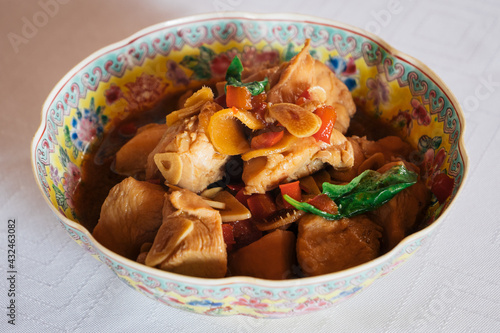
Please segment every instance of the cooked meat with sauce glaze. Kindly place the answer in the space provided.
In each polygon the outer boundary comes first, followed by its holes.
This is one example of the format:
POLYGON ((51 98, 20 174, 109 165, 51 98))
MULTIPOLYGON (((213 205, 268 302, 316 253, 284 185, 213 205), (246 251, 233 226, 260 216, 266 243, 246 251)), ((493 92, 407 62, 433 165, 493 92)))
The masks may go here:
POLYGON ((376 258, 379 254, 380 244, 379 239, 381 236, 381 227, 374 223, 364 215, 359 215, 349 218, 345 218, 335 221, 331 221, 315 215, 307 214, 299 220, 297 243, 297 258, 300 266, 306 275, 313 276, 335 272, 355 266, 376 258))
POLYGON ((115 166, 114 168, 117 173, 128 176, 132 176, 146 172, 145 171, 148 156, 157 145, 165 132, 167 128, 167 124, 149 124, 138 129, 136 135, 120 148, 120 150, 116 153, 115 166))
POLYGON ((162 210, 165 191, 161 186, 142 181, 138 181, 131 177, 130 176, 112 188, 102 207, 99 221, 94 229, 93 234, 97 241, 109 249, 119 254, 131 259, 135 259, 139 253, 140 248, 143 243, 152 242, 162 222, 162 210))
POLYGON ((223 239, 220 213, 211 207, 199 196, 187 190, 182 189, 166 195, 163 210, 163 222, 155 238, 152 246, 146 258, 146 265, 159 267, 164 270, 192 276, 212 278, 220 278, 226 274, 227 260, 226 247, 223 239))
MULTIPOLYGON (((400 192, 388 202, 368 214, 372 220, 383 228, 382 248, 384 252, 389 250, 396 246, 403 238, 407 236, 409 232, 415 225, 421 216, 424 209, 428 204, 430 199, 430 193, 422 181, 418 182, 400 192)), ((389 163, 377 171, 383 172, 395 163, 389 163)))
POLYGON ((170 153, 166 155, 164 162, 170 165, 165 165, 173 174, 172 179, 167 179, 168 183, 184 188, 194 192, 199 192, 205 189, 208 185, 221 179, 224 174, 224 166, 230 156, 223 155, 216 151, 210 142, 205 132, 206 123, 212 114, 221 108, 214 102, 207 102, 202 107, 199 115, 195 115, 178 121, 168 128, 160 141, 153 151, 149 154, 146 169, 146 179, 151 179, 159 176, 158 167, 155 161, 155 155, 159 154, 170 153))
POLYGON ((258 157, 245 162, 243 172, 242 178, 245 184, 245 190, 246 194, 257 193, 263 193, 276 187, 281 183, 286 183, 311 174, 321 169, 327 164, 336 169, 347 169, 353 166, 353 152, 351 144, 340 132, 334 129, 330 139, 330 144, 318 141, 311 137, 301 139, 296 141, 289 149, 284 152, 258 157))
POLYGON ((339 80, 331 70, 324 64, 318 60, 314 59, 309 53, 309 43, 307 42, 303 49, 285 66, 283 66, 279 81, 268 91, 268 102, 275 104, 278 103, 295 103, 298 97, 308 88, 318 86, 324 89, 326 93, 326 97, 325 104, 332 105, 336 103, 345 106, 337 111, 337 120, 334 127, 342 133, 346 132, 350 122, 350 118, 355 114, 356 108, 350 92, 343 82, 339 80))

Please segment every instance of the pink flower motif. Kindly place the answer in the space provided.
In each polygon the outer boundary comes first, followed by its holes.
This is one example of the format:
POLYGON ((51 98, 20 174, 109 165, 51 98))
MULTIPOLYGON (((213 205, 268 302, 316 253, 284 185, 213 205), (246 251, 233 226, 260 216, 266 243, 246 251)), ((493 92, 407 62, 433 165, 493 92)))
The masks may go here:
POLYGON ((115 102, 119 99, 123 97, 123 93, 120 88, 116 84, 112 84, 109 89, 108 88, 105 92, 106 103, 109 105, 113 104, 115 102))
POLYGON ((294 312, 310 312, 318 310, 323 309, 331 304, 323 299, 319 298, 316 298, 305 301, 306 302, 299 304, 296 308, 295 306, 294 312))
POLYGON ((264 303, 261 303, 260 300, 253 298, 248 299, 240 297, 238 300, 238 301, 231 303, 234 305, 238 305, 247 306, 253 308, 259 309, 260 308, 264 308, 268 307, 268 304, 264 303))
POLYGON ((58 173, 58 169, 56 168, 52 165, 50 165, 50 174, 51 178, 56 186, 58 185, 60 181, 60 177, 58 173))
POLYGON ((343 74, 346 75, 352 75, 356 73, 356 66, 354 60, 355 59, 351 57, 348 61, 344 70, 343 74))
POLYGON ((70 162, 69 162, 67 166, 68 167, 68 171, 64 173, 62 182, 67 203, 69 207, 74 208, 74 202, 72 198, 77 185, 81 179, 81 175, 80 171, 76 165, 70 162))
POLYGON ((233 58, 232 57, 230 58, 228 54, 224 53, 222 53, 214 57, 210 63, 210 68, 211 72, 214 77, 224 77, 227 70, 233 58))
POLYGON ((255 68, 270 67, 278 64, 279 60, 279 54, 277 50, 269 49, 264 48, 262 51, 258 51, 254 46, 245 46, 241 55, 241 60, 243 65, 246 70, 251 70, 255 68))
POLYGON ((89 117, 90 118, 82 118, 78 126, 78 131, 80 140, 87 142, 91 142, 93 139, 97 134, 97 129, 95 125, 94 119, 89 117))
POLYGON ((133 82, 125 84, 129 91, 124 96, 129 104, 127 108, 128 111, 141 111, 152 107, 164 96, 164 92, 168 84, 159 77, 143 73, 133 82))
POLYGON ((440 170, 445 161, 446 155, 446 151, 443 147, 436 152, 434 149, 428 149, 424 155, 423 166, 427 180, 427 183, 432 183, 434 179, 440 172, 440 170))
POLYGON ((381 75, 378 75, 374 78, 369 78, 366 83, 366 84, 370 91, 367 93, 368 98, 373 100, 373 104, 377 106, 381 104, 386 103, 389 101, 390 92, 390 88, 387 82, 383 79, 381 75))
POLYGON ((241 61, 244 68, 244 76, 252 74, 262 69, 272 67, 278 65, 280 60, 278 51, 271 48, 265 48, 259 51, 253 46, 245 46, 242 52, 239 56, 241 61))
POLYGON ((399 110, 398 114, 394 116, 393 117, 390 121, 391 125, 392 124, 396 127, 403 129, 405 132, 406 137, 410 134, 412 127, 413 124, 411 114, 410 116, 409 110, 404 110, 406 111, 399 110))
POLYGON ((426 126, 430 125, 431 119, 427 111, 420 103, 417 99, 412 99, 411 103, 413 108, 411 115, 413 119, 417 119, 418 124, 426 126))
POLYGON ((186 74, 178 64, 178 63, 172 60, 168 60, 166 64, 167 66, 167 78, 168 78, 173 81, 176 85, 188 85, 190 81, 187 75, 186 74))

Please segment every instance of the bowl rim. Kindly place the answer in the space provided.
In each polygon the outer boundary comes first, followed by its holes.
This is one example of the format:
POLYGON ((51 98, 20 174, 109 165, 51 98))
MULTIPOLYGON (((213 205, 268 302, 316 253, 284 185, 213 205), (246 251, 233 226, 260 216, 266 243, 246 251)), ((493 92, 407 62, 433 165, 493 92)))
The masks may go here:
POLYGON ((294 287, 305 287, 347 278, 366 272, 380 265, 399 254, 407 245, 419 239, 424 239, 443 222, 457 198, 465 186, 469 169, 469 158, 465 149, 464 136, 466 127, 464 113, 457 99, 446 84, 437 74, 421 61, 393 47, 380 37, 372 33, 351 25, 334 20, 308 15, 293 13, 260 13, 236 11, 216 12, 186 16, 158 23, 144 28, 126 38, 103 47, 92 53, 68 71, 57 83, 52 89, 42 105, 40 125, 32 138, 31 147, 31 164, 34 177, 42 196, 56 217, 64 224, 84 234, 100 253, 111 258, 116 262, 140 272, 163 279, 201 286, 253 285, 257 287, 283 289, 294 287), (35 155, 37 146, 45 131, 49 107, 64 85, 82 69, 96 59, 114 50, 125 46, 144 36, 166 28, 172 28, 182 24, 216 20, 224 20, 231 19, 299 22, 324 25, 355 33, 363 36, 375 43, 393 57, 410 64, 421 71, 441 89, 455 109, 461 128, 462 132, 458 139, 457 147, 462 157, 463 162, 462 166, 463 172, 462 182, 454 197, 447 205, 439 217, 429 225, 418 231, 407 236, 397 244, 394 248, 378 257, 363 264, 340 271, 316 276, 285 280, 272 280, 243 276, 236 276, 220 278, 205 278, 189 276, 161 270, 157 268, 147 266, 122 256, 108 249, 99 243, 85 227, 78 223, 67 218, 56 209, 44 193, 37 175, 35 155))

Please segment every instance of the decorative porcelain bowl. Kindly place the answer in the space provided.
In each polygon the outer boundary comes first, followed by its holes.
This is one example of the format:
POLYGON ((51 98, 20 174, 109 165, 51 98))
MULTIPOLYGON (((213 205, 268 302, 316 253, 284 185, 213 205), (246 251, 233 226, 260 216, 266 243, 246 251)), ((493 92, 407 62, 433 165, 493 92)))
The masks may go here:
POLYGON ((464 119, 459 103, 440 78, 421 62, 396 50, 376 36, 351 26, 319 18, 287 14, 270 14, 231 13, 202 15, 174 20, 149 27, 122 41, 104 48, 88 57, 70 71, 51 92, 43 106, 41 124, 33 139, 31 152, 34 174, 45 199, 71 237, 95 257, 110 267, 118 277, 134 289, 165 304, 193 312, 211 315, 229 315, 240 314, 258 317, 285 317, 327 308, 337 302, 348 299, 399 266, 418 250, 439 223, 462 187, 467 171, 467 158, 463 142, 464 119), (135 110, 152 106, 166 95, 215 78, 223 78, 228 62, 238 53, 244 65, 266 60, 288 60, 299 51, 307 38, 311 39, 312 55, 327 64, 350 89, 358 106, 393 126, 405 140, 416 148, 411 160, 425 171, 426 184, 431 188, 443 172, 453 179, 453 184, 448 184, 451 195, 440 202, 434 197, 426 215, 423 229, 407 237, 391 251, 374 260, 353 268, 321 276, 281 281, 274 281, 245 277, 211 279, 188 277, 144 266, 114 253, 100 245, 78 221, 75 215, 72 195, 80 177, 83 157, 103 135, 116 117, 121 117, 135 110))

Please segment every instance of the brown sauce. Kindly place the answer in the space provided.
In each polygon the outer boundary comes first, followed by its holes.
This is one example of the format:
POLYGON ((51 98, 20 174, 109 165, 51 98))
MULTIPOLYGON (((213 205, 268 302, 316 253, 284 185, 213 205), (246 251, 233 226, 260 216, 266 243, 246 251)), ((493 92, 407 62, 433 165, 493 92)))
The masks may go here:
POLYGON ((101 207, 111 188, 127 177, 113 173, 114 157, 116 153, 126 142, 132 138, 137 128, 150 123, 164 123, 166 115, 177 108, 177 102, 181 94, 174 94, 166 97, 153 108, 143 112, 132 113, 124 119, 119 119, 112 124, 111 129, 103 137, 101 141, 94 145, 94 149, 90 153, 86 153, 82 164, 81 173, 81 180, 74 193, 75 211, 78 222, 91 232, 92 232, 99 219, 101 207))
POLYGON ((358 108, 354 116, 351 120, 347 133, 346 132, 346 137, 354 136, 355 135, 361 137, 366 136, 367 140, 375 141, 383 138, 387 136, 399 136, 397 130, 393 127, 388 124, 381 119, 368 114, 367 112, 358 108))

